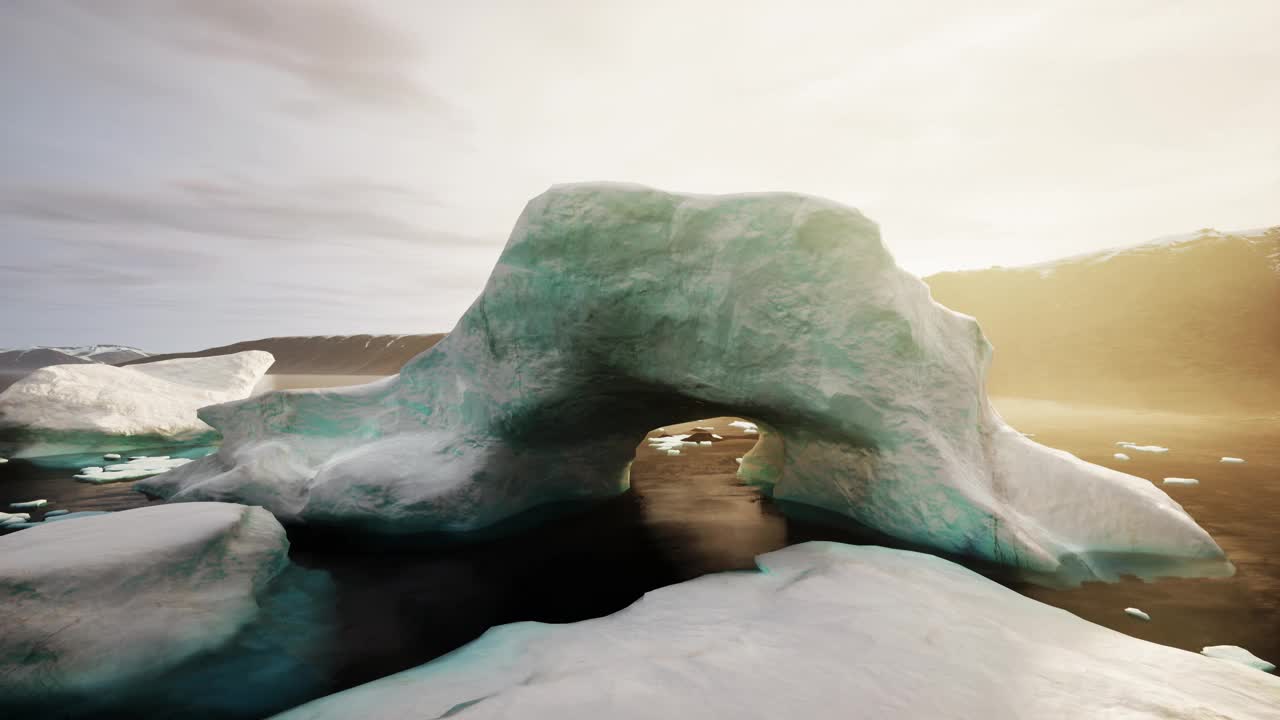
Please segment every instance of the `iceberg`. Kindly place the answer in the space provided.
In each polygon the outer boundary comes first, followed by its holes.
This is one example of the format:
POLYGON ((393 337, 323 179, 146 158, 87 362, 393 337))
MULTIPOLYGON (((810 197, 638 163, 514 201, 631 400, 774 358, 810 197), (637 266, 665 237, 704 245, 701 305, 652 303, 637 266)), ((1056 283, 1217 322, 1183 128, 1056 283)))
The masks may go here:
POLYGON ((278 716, 278 720, 399 720, 403 718, 612 718, 875 718, 882 720, 1005 718, 1249 719, 1276 718, 1280 678, 1122 634, 1020 595, 958 565, 933 556, 878 547, 807 542, 758 557, 759 572, 722 573, 651 591, 630 607, 606 617, 569 624, 521 623, 497 627, 458 651, 427 664, 301 706, 278 716))
POLYGON ((1219 646, 1206 646, 1201 650, 1201 654, 1212 657, 1235 662, 1254 668, 1268 672, 1275 669, 1275 665, 1254 655, 1246 649, 1231 645, 1221 645, 1219 646))
POLYGON ((224 644, 257 615, 259 591, 287 564, 288 541, 280 524, 263 509, 223 503, 195 503, 149 507, 65 521, 76 514, 61 516, 22 532, 0 537, 0 668, 0 695, 8 705, 55 704, 94 697, 151 677, 191 657, 224 644))
POLYGON ((407 538, 423 532, 466 536, 543 505, 609 497, 627 490, 635 449, 651 428, 710 415, 738 417, 757 426, 760 439, 741 465, 741 478, 780 500, 822 508, 904 541, 1066 579, 1232 572, 1221 549, 1173 500, 1146 480, 1095 465, 1031 441, 1002 421, 983 390, 992 350, 974 319, 936 304, 923 282, 896 266, 875 224, 857 211, 820 198, 784 193, 717 196, 684 195, 629 185, 584 184, 555 187, 528 203, 482 293, 448 336, 404 365, 400 374, 360 387, 270 393, 201 409, 198 416, 224 436, 218 453, 138 483, 138 490, 170 500, 232 500, 265 507, 286 523, 407 538))
POLYGON ((1150 622, 1151 618, 1150 615, 1144 611, 1137 608, 1129 607, 1124 609, 1124 613, 1141 620, 1150 622))
POLYGON ((245 352, 206 358, 168 360, 122 367, 100 364, 55 365, 35 371, 0 393, 0 429, 18 449, 15 457, 35 457, 70 452, 82 452, 95 447, 145 446, 159 441, 185 441, 212 436, 213 430, 196 416, 199 407, 246 398, 274 360, 270 354, 258 350, 245 352))

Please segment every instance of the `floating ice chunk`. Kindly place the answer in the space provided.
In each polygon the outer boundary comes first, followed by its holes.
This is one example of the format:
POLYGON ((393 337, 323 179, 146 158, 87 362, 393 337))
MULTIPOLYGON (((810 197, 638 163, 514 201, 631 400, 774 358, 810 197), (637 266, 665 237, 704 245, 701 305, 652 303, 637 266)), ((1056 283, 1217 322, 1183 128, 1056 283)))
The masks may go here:
POLYGON ((703 441, 699 441, 697 444, 701 446, 711 446, 714 442, 709 440, 705 440, 703 441))
POLYGON ((111 448, 110 438, 122 436, 151 436, 182 441, 212 434, 212 428, 197 417, 197 410, 205 406, 246 398, 274 360, 268 352, 247 351, 206 358, 185 358, 119 367, 100 363, 47 366, 29 374, 0 393, 0 405, 4 407, 0 425, 20 430, 24 437, 31 437, 29 446, 19 450, 19 456, 48 454, 42 447, 71 436, 105 450, 111 448))
POLYGON ((1250 667, 1269 672, 1277 667, 1274 664, 1258 657, 1242 647, 1231 645, 1220 645, 1218 646, 1207 646, 1202 649, 1201 654, 1212 657, 1244 664, 1250 667))
POLYGON ((749 435, 757 434, 758 430, 755 428, 748 428, 744 430, 744 434, 749 435))
POLYGON ((1235 464, 1241 464, 1246 463, 1244 459, 1236 457, 1231 457, 1227 456, 1221 458, 1220 463, 1235 464))
POLYGON ((31 509, 40 507, 46 505, 49 501, 46 499, 37 499, 28 501, 10 503, 10 507, 14 509, 31 509))
POLYGON ((729 423, 729 426, 739 428, 745 431, 750 431, 757 430, 758 426, 754 423, 740 420, 736 420, 729 423))
POLYGON ((1280 678, 1116 632, 1018 594, 960 566, 933 556, 884 548, 810 542, 789 547, 757 558, 762 571, 715 574, 651 591, 625 610, 601 618, 566 624, 520 623, 492 628, 479 639, 438 660, 289 710, 275 720, 389 720, 457 716, 481 720, 508 717, 578 720, 605 718, 676 718, 690 720, 865 717, 877 720, 1055 718, 1185 719, 1206 716, 1252 720, 1275 719, 1280 678))
POLYGON ((1113 456, 1116 460, 1127 461, 1131 459, 1131 457, 1124 453, 1115 453, 1113 456))
POLYGON ((681 450, 672 448, 665 451, 668 456, 676 456, 681 455, 681 450))
POLYGON ((45 514, 46 522, 52 522, 78 519, 100 515, 112 514, 110 511, 92 511, 79 511, 75 512, 57 511, 53 511, 45 514))
POLYGON ((0 510, 0 527, 7 527, 8 525, 27 521, 31 518, 29 513, 6 513, 0 510))
POLYGON ((8 459, 3 457, 0 457, 0 464, 3 464, 8 463, 8 459))
POLYGON ((128 459, 130 461, 141 460, 148 459, 148 456, 142 455, 138 455, 134 456, 129 456, 128 459))
POLYGON ((712 434, 712 437, 716 440, 723 440, 723 436, 716 434, 712 434))
POLYGON ((1127 442, 1118 443, 1119 446, 1133 451, 1160 454, 1169 452, 1169 448, 1156 445, 1139 445, 1127 442))
POLYGON ((81 473, 74 475, 75 479, 96 484, 102 484, 136 479, 160 474, 191 462, 190 458, 171 458, 167 456, 146 457, 142 456, 125 463, 108 465, 104 468, 85 468, 81 473))
POLYGON ((117 453, 107 453, 103 455, 103 460, 117 460, 121 459, 121 455, 117 453))
POLYGON ((740 465, 741 465, 743 461, 743 457, 737 457, 736 459, 735 457, 735 462, 740 465))
POLYGON ((714 431, 714 427, 697 426, 693 428, 694 433, 701 432, 710 433, 714 431))
POLYGON ((1129 607, 1124 609, 1125 613, 1133 617, 1146 621, 1150 621, 1151 619, 1149 614, 1138 608, 1129 607))
POLYGON ((260 591, 287 563, 288 541, 281 525, 264 509, 224 503, 177 503, 136 509, 68 522, 45 522, 30 530, 0 536, 0 657, 4 670, 0 691, 8 704, 30 705, 80 699, 152 679, 181 662, 227 643, 258 614, 260 591))
POLYGON ((1163 484, 1170 485, 1198 485, 1199 483, 1198 479, 1190 478, 1168 477, 1163 479, 1163 484))
POLYGON ((81 468, 80 473, 83 474, 94 474, 103 472, 104 468, 100 466, 91 466, 87 467, 81 468))

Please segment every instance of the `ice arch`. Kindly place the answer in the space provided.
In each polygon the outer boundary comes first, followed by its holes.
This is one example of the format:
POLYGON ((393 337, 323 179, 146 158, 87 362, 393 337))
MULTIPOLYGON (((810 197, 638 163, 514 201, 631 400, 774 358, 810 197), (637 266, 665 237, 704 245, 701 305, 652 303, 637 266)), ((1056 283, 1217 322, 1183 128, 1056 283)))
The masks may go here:
POLYGON ((759 420, 768 436, 744 463, 744 474, 777 497, 833 510, 904 540, 1051 573, 1067 564, 1102 577, 1120 569, 1141 571, 1156 562, 1203 574, 1228 569, 1218 546, 1173 500, 1149 483, 1035 444, 1008 427, 989 406, 983 384, 991 349, 975 321, 934 303, 924 283, 896 266, 873 223, 854 209, 793 193, 693 197, 622 184, 558 186, 529 202, 483 292, 445 340, 409 362, 398 376, 352 389, 280 392, 204 409, 199 416, 224 434, 219 453, 143 483, 143 490, 176 500, 217 499, 263 505, 284 521, 395 534, 475 531, 543 503, 606 496, 626 490, 633 450, 647 430, 675 417, 741 416, 759 420))

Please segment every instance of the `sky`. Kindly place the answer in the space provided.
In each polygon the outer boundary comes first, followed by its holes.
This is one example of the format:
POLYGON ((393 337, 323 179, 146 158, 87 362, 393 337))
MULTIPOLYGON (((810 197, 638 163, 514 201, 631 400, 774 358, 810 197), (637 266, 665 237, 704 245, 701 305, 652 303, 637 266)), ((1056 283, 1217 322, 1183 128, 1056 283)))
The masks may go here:
POLYGON ((478 294, 525 202, 556 183, 596 180, 630 181, 678 191, 711 193, 786 190, 816 194, 854 206, 876 221, 900 265, 915 273, 1035 262, 1204 228, 1250 228, 1280 224, 1280 4, 1273 0, 1002 2, 513 1, 325 0, 6 0, 0 7, 0 347, 122 342, 154 351, 187 350, 271 335, 446 332, 478 294))

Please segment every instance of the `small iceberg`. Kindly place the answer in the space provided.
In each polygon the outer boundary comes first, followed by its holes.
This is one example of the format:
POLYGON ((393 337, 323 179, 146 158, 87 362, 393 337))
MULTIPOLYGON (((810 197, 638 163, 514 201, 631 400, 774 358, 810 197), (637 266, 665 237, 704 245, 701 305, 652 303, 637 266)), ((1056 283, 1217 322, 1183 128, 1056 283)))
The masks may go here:
POLYGON ((1163 484, 1168 485, 1184 485, 1188 486, 1193 485, 1198 485, 1199 483, 1198 479, 1190 478, 1168 477, 1163 479, 1163 484))
POLYGON ((1217 646, 1206 646, 1201 650, 1201 654, 1211 657, 1236 662, 1264 671, 1268 672, 1277 668, 1274 664, 1257 657, 1247 650, 1238 646, 1230 645, 1221 645, 1217 646))
POLYGON ((30 513, 6 513, 0 510, 0 527, 8 527, 12 525, 27 522, 30 518, 30 513))
POLYGON ((117 453, 108 453, 103 455, 103 460, 117 460, 121 459, 121 455, 117 453))
POLYGON ((1170 448, 1156 445, 1139 445, 1129 442, 1121 442, 1116 444, 1120 447, 1139 452, 1153 453, 1158 454, 1167 453, 1170 448))
POLYGON ((754 423, 738 420, 729 423, 729 427, 736 427, 749 432, 758 430, 758 426, 754 423))
POLYGON ((74 475, 75 479, 85 482, 101 484, 131 480, 160 474, 191 462, 190 458, 171 458, 167 456, 146 457, 131 458, 127 463, 109 465, 104 468, 85 468, 78 474, 74 475))
POLYGON ((1123 461, 1128 461, 1132 458, 1130 456, 1124 453, 1115 453, 1113 457, 1118 460, 1123 461))
POLYGON ((1140 609, 1132 607, 1124 608, 1125 613, 1133 617, 1149 622, 1151 619, 1149 614, 1140 609))
POLYGON ((1244 464, 1245 460, 1238 457, 1233 457, 1225 456, 1220 459, 1220 463, 1233 464, 1244 464))
POLYGON ((47 504, 49 500, 45 499, 37 499, 28 501, 10 503, 10 507, 14 509, 29 509, 38 508, 47 504))

